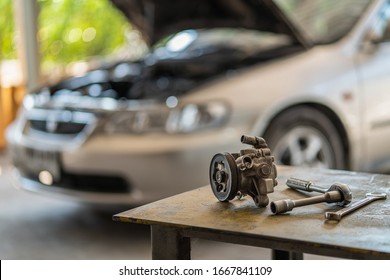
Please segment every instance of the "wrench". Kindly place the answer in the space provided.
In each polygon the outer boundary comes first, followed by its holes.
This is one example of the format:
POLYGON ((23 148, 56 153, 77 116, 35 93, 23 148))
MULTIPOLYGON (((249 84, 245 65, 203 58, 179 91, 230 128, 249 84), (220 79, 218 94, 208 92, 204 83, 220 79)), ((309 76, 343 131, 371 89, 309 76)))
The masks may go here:
POLYGON ((342 217, 376 200, 380 200, 381 199, 386 200, 388 194, 384 193, 372 192, 374 193, 367 193, 365 198, 361 200, 351 204, 349 207, 346 207, 338 211, 334 212, 326 212, 325 214, 325 218, 329 220, 335 220, 340 221, 342 217))

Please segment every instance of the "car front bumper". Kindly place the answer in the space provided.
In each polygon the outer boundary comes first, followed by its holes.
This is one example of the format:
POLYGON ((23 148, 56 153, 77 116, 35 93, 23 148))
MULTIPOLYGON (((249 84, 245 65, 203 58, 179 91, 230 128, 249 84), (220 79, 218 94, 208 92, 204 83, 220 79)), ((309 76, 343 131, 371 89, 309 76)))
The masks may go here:
POLYGON ((132 135, 121 135, 91 134, 82 141, 56 138, 51 144, 48 139, 43 143, 30 139, 28 135, 23 134, 20 126, 16 122, 7 131, 7 138, 10 154, 15 167, 15 172, 18 186, 26 190, 60 196, 65 196, 75 200, 93 203, 140 205, 208 184, 209 163, 213 155, 218 152, 236 152, 241 145, 239 139, 244 131, 228 127, 210 132, 201 132, 192 134, 172 135, 166 134, 132 135), (40 177, 41 171, 48 171, 53 177, 51 184, 44 183, 40 177))

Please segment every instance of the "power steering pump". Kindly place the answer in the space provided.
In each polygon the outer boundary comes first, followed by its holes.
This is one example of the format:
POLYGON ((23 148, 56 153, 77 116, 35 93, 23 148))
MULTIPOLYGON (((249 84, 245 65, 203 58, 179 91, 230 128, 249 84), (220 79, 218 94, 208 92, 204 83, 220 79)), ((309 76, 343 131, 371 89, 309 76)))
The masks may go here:
POLYGON ((238 153, 221 153, 215 154, 211 161, 209 172, 210 182, 211 187, 214 194, 219 201, 228 201, 237 196, 250 195, 258 207, 264 207, 268 205, 269 201, 267 194, 274 192, 274 188, 277 184, 277 172, 273 156, 271 156, 271 151, 263 138, 254 136, 243 135, 241 138, 241 143, 251 145, 252 148, 243 149, 238 153))

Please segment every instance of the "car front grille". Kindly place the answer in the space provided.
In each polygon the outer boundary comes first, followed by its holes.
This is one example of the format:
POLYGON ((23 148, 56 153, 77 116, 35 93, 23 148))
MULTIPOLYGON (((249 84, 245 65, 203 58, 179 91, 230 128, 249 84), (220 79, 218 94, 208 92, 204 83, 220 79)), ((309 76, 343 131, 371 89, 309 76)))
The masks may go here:
POLYGON ((77 135, 81 133, 91 131, 87 127, 93 128, 97 121, 97 117, 94 113, 77 111, 66 110, 58 109, 46 109, 34 108, 26 112, 26 120, 24 133, 28 134, 30 132, 38 132, 50 134, 63 135, 77 135))
POLYGON ((85 127, 86 125, 85 123, 65 122, 51 122, 44 120, 30 120, 30 128, 34 130, 47 133, 60 134, 77 134, 81 132, 85 127))

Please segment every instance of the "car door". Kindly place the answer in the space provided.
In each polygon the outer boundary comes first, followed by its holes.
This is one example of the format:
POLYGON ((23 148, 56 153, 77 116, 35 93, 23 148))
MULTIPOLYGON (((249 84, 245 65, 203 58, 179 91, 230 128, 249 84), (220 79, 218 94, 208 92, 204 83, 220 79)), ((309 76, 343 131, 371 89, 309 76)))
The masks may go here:
POLYGON ((358 68, 361 79, 363 92, 362 113, 362 136, 365 144, 366 157, 362 157, 364 162, 359 164, 362 168, 369 171, 382 172, 390 171, 390 1, 387 1, 381 8, 375 17, 367 33, 363 40, 361 49, 358 58, 358 68))

